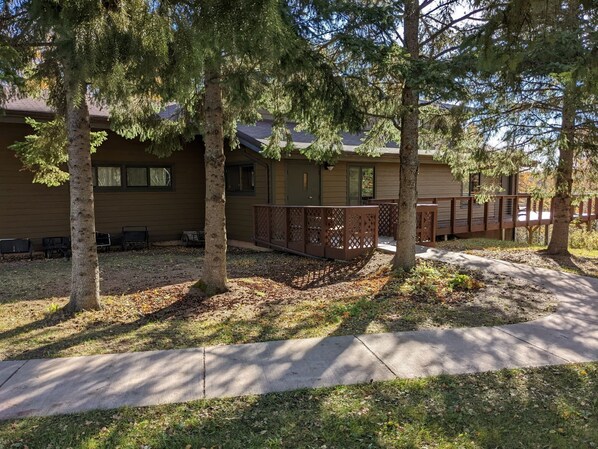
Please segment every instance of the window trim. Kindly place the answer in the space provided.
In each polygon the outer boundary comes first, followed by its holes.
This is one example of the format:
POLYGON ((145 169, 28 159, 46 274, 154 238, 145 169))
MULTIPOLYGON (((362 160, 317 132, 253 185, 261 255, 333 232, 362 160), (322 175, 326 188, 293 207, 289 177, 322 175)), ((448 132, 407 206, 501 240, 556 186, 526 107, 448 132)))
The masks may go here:
POLYGON ((97 170, 98 167, 115 168, 120 168, 120 180, 121 182, 119 186, 103 186, 93 185, 94 191, 107 191, 105 192, 114 191, 119 191, 123 189, 123 177, 121 164, 107 164, 109 163, 96 164, 92 163, 92 185, 95 174, 95 179, 97 184, 98 175, 97 170))
POLYGON ((257 179, 256 164, 253 162, 236 162, 236 163, 225 164, 225 192, 226 196, 256 196, 257 186, 257 179), (228 183, 227 170, 235 167, 238 168, 239 172, 240 179, 239 180, 242 188, 242 178, 241 180, 242 173, 241 171, 243 167, 251 167, 253 172, 253 190, 228 191, 228 183))
POLYGON ((468 188, 469 196, 473 196, 476 192, 475 193, 473 187, 472 189, 474 179, 477 178, 477 190, 478 192, 481 185, 481 172, 476 172, 478 173, 474 173, 470 174, 468 182, 468 188))
MULTIPOLYGON (((96 170, 99 167, 119 167, 121 174, 121 186, 93 186, 94 192, 170 192, 175 190, 174 164, 164 164, 150 163, 146 164, 137 162, 114 163, 99 161, 92 161, 92 170, 96 170), (146 168, 148 185, 146 186, 127 186, 127 168, 146 168), (170 173, 170 186, 153 186, 149 185, 150 181, 150 168, 167 168, 170 173)), ((96 172, 96 180, 97 178, 97 170, 96 172)))
POLYGON ((349 205, 351 200, 350 193, 350 172, 351 168, 359 168, 359 191, 360 205, 362 205, 363 197, 362 193, 363 179, 363 169, 373 169, 373 194, 372 198, 376 198, 376 168, 375 164, 370 165, 368 164, 364 165, 358 164, 347 164, 346 178, 347 182, 346 193, 347 197, 346 204, 349 205))
MULTIPOLYGON (((472 182, 475 176, 478 178, 478 187, 482 185, 482 179, 481 172, 474 173, 470 173, 467 182, 467 184, 464 182, 461 183, 461 196, 463 197, 467 196, 468 197, 472 197, 476 194, 472 190, 472 182), (467 195, 464 191, 466 185, 467 187, 467 195)), ((463 209, 468 207, 468 200, 461 200, 460 204, 460 208, 463 209)), ((473 207, 479 207, 482 205, 474 201, 473 207)))

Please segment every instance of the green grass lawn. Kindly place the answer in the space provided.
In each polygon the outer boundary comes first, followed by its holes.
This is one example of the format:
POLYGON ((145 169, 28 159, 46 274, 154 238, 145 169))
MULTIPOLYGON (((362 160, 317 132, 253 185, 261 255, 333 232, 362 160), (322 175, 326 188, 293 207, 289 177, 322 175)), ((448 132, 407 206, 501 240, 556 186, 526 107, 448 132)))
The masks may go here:
POLYGON ((100 255, 104 309, 67 316, 60 310, 67 302, 70 269, 68 261, 58 259, 0 263, 0 359, 26 359, 179 348, 285 339, 412 330, 437 327, 490 326, 531 320, 552 313, 556 307, 555 299, 531 285, 500 277, 473 283, 469 289, 449 285, 463 275, 457 268, 422 262, 412 275, 395 275, 389 269, 390 256, 377 253, 373 258, 348 263, 318 260, 278 253, 257 253, 249 251, 231 251, 228 260, 231 289, 228 293, 207 298, 193 285, 199 277, 203 255, 202 250, 177 248, 100 255))
POLYGON ((413 380, 398 380, 362 385, 309 390, 220 400, 210 400, 174 405, 102 411, 71 415, 0 422, 0 448, 119 448, 123 449, 196 448, 426 448, 460 449, 477 448, 598 448, 598 363, 536 369, 510 370, 472 375, 438 377, 413 380))

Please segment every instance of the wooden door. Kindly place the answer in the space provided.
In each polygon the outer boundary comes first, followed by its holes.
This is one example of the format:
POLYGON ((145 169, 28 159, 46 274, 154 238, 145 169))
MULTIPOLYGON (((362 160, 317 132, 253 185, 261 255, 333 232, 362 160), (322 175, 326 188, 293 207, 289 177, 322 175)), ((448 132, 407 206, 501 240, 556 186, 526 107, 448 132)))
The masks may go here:
POLYGON ((302 206, 309 205, 320 206, 320 167, 312 163, 303 162, 287 161, 286 194, 286 204, 302 206))

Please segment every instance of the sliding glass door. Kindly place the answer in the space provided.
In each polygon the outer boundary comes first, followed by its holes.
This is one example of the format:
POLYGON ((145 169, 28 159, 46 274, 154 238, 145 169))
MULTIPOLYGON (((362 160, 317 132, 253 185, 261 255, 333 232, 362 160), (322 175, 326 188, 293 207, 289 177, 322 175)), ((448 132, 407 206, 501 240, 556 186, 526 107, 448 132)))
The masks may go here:
POLYGON ((374 198, 375 194, 374 184, 375 186, 374 167, 350 166, 348 170, 348 205, 363 205, 370 199, 374 198))

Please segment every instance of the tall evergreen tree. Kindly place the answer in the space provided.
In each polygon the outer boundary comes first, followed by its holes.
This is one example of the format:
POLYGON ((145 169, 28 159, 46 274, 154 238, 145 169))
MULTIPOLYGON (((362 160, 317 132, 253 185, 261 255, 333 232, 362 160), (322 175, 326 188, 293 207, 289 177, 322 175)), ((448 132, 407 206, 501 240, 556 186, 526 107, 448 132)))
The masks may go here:
MULTIPOLYGON (((501 138, 505 155, 514 152, 523 153, 546 169, 546 174, 555 179, 553 206, 554 224, 548 252, 552 254, 567 254, 573 190, 573 172, 576 161, 582 161, 586 171, 597 173, 598 146, 598 37, 596 30, 598 19, 598 7, 595 2, 579 0, 513 0, 499 4, 489 2, 485 18, 488 22, 476 41, 480 55, 481 75, 478 94, 478 123, 485 134, 501 138)), ((477 156, 484 158, 485 154, 481 151, 477 156)))
POLYGON ((65 127, 65 140, 57 140, 53 149, 46 149, 57 161, 66 150, 69 171, 70 215, 72 255, 71 293, 68 308, 72 311, 100 308, 99 273, 95 234, 95 221, 91 163, 92 138, 88 105, 91 97, 101 103, 111 89, 122 91, 124 68, 143 62, 145 57, 155 52, 159 38, 164 31, 161 22, 151 20, 152 10, 149 4, 142 0, 111 2, 92 0, 66 0, 58 2, 43 0, 14 0, 6 2, 0 17, 0 44, 12 55, 17 54, 3 73, 10 73, 13 82, 24 88, 38 87, 65 127))
POLYGON ((449 113, 455 112, 460 108, 443 108, 443 103, 461 101, 465 94, 460 78, 469 59, 461 51, 460 44, 467 31, 478 27, 477 17, 481 10, 459 0, 437 2, 432 0, 405 0, 394 2, 366 3, 357 1, 309 2, 297 0, 296 4, 310 23, 303 28, 304 35, 327 55, 359 99, 359 110, 370 119, 371 128, 361 150, 364 154, 375 155, 379 147, 392 140, 400 142, 399 195, 399 214, 397 230, 397 245, 394 267, 410 270, 415 264, 417 183, 419 149, 435 133, 450 134, 452 129, 446 125, 449 113))
POLYGON ((150 150, 160 154, 167 154, 180 148, 183 141, 190 140, 198 131, 203 137, 205 148, 206 190, 205 207, 206 250, 203 264, 202 281, 207 292, 211 294, 226 290, 226 219, 225 214, 224 149, 226 143, 232 148, 237 147, 236 126, 238 122, 252 123, 259 118, 259 110, 264 108, 272 111, 276 117, 274 133, 266 154, 280 158, 280 138, 286 136, 284 122, 285 118, 296 118, 309 130, 325 137, 305 152, 307 156, 316 160, 325 158, 326 146, 321 143, 331 137, 338 142, 338 133, 330 133, 331 124, 344 125, 357 129, 360 118, 350 106, 351 102, 342 82, 335 78, 323 59, 299 36, 295 19, 285 2, 278 0, 241 0, 233 3, 221 0, 175 3, 161 11, 172 19, 174 34, 170 42, 169 63, 155 68, 152 77, 154 81, 139 91, 137 114, 131 114, 130 104, 121 104, 122 114, 115 115, 115 124, 124 135, 150 141, 150 150), (170 103, 176 103, 176 112, 165 121, 156 121, 156 112, 170 103))

